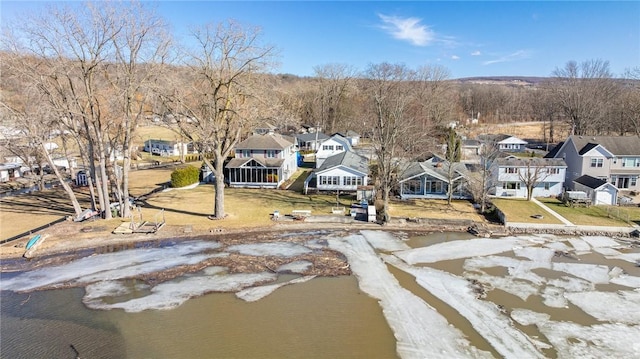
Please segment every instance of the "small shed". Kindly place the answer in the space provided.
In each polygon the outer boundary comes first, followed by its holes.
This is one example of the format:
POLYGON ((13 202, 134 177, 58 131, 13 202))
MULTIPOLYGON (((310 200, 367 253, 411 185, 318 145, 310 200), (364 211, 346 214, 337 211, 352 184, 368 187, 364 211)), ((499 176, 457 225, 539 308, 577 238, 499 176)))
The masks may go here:
POLYGON ((615 186, 609 183, 605 180, 596 178, 588 175, 584 175, 574 179, 574 189, 586 193, 586 196, 592 201, 590 202, 596 205, 617 205, 618 190, 615 186))

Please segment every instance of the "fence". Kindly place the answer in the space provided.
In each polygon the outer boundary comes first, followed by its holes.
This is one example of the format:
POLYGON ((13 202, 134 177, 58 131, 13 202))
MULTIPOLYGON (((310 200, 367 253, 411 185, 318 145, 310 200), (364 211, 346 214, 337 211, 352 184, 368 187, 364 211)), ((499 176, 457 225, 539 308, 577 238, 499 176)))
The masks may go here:
POLYGON ((67 217, 65 216, 58 219, 49 223, 14 236, 3 240, 0 240, 0 245, 6 243, 13 241, 32 234, 41 230, 49 227, 58 223, 65 221, 67 217))

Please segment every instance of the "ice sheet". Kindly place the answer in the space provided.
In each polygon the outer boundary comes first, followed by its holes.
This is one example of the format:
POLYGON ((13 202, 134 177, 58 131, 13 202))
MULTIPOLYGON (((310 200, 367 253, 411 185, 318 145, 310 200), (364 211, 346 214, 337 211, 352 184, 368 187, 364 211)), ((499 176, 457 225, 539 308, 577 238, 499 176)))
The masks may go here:
POLYGON ((619 247, 622 245, 611 238, 602 236, 582 236, 581 239, 588 243, 593 247, 595 248, 602 247, 619 247))
POLYGON ((418 284, 463 315, 472 325, 494 348, 502 356, 508 358, 543 358, 544 356, 527 336, 515 328, 511 320, 499 311, 495 304, 477 299, 471 289, 467 280, 451 274, 426 267, 417 268, 407 265, 393 256, 383 255, 385 261, 416 277, 418 284))
POLYGON ((308 269, 312 266, 312 263, 308 261, 300 260, 302 261, 296 261, 289 263, 283 265, 277 268, 276 272, 281 273, 289 272, 294 273, 302 273, 308 269))
POLYGON ((553 263, 552 270, 564 272, 589 281, 595 284, 605 284, 609 282, 609 270, 608 266, 591 264, 575 263, 553 263))
POLYGON ((413 249, 394 253, 396 255, 407 263, 411 265, 419 263, 432 263, 445 260, 465 258, 495 254, 506 252, 518 247, 533 245, 532 242, 511 237, 497 239, 479 238, 467 240, 462 240, 440 243, 426 247, 413 249))
POLYGON ((237 297, 246 301, 251 302, 256 301, 265 297, 272 293, 276 290, 284 286, 294 284, 302 283, 310 280, 316 277, 314 276, 306 276, 297 278, 287 282, 255 287, 247 288, 240 291, 236 292, 237 297))
POLYGON ((569 293, 566 294, 567 299, 590 315, 602 321, 609 321, 630 324, 636 324, 640 323, 640 292, 629 291, 611 292, 605 292, 589 291, 591 292, 569 293))
POLYGON ((407 250, 411 249, 408 245, 401 240, 395 237, 390 233, 382 231, 361 230, 360 232, 369 243, 370 245, 379 250, 392 252, 391 251, 407 250))
POLYGON ((343 240, 330 238, 329 243, 332 249, 342 252, 348 258, 352 271, 358 278, 360 288, 369 295, 379 300, 383 313, 394 333, 397 340, 397 353, 402 359, 413 358, 474 358, 491 357, 490 353, 478 350, 467 341, 461 332, 449 324, 444 317, 421 299, 402 287, 369 245, 362 235, 352 235, 343 240))

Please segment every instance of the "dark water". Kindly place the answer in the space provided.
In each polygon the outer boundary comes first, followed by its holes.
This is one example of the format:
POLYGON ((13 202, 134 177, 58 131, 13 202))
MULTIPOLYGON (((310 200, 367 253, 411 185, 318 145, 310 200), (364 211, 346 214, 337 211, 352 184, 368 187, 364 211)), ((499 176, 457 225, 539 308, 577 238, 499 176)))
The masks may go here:
POLYGON ((103 311, 86 309, 82 303, 83 289, 69 289, 20 294, 2 292, 0 327, 1 331, 0 344, 2 358, 74 358, 73 345, 83 358, 395 358, 395 339, 384 318, 381 309, 375 300, 360 292, 355 277, 344 276, 333 278, 316 278, 308 282, 283 287, 267 297, 255 302, 245 302, 230 294, 215 293, 187 301, 183 306, 170 310, 151 310, 138 313, 126 313, 120 310, 103 311))

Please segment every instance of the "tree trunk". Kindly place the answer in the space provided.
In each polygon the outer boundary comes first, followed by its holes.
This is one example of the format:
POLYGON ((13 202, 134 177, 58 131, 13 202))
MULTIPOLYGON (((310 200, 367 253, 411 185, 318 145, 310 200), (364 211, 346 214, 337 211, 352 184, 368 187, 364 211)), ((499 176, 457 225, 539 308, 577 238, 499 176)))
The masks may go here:
POLYGON ((55 165, 43 143, 42 148, 45 154, 46 159, 48 164, 53 170, 56 176, 59 180, 63 188, 68 195, 70 199, 75 212, 76 216, 78 216, 82 213, 82 209, 76 196, 72 189, 69 185, 64 179, 55 165))
POLYGON ((215 171, 214 169, 215 177, 215 191, 214 214, 214 218, 219 219, 225 218, 224 203, 224 176, 223 169, 224 163, 220 160, 216 160, 214 163, 215 171))

